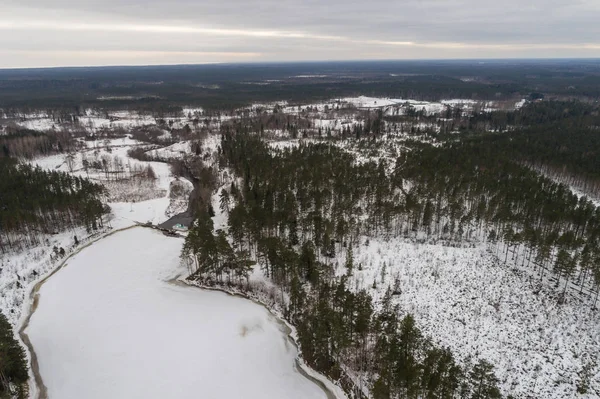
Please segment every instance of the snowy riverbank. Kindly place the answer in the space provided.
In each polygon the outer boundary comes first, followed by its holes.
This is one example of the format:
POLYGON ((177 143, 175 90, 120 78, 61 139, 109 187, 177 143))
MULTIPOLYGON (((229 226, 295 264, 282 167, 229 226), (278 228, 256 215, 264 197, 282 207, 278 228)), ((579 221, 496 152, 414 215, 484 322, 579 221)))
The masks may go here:
POLYGON ((296 367, 297 350, 289 341, 283 327, 275 317, 263 307, 250 301, 224 294, 168 283, 183 272, 179 265, 179 252, 183 242, 148 229, 135 228, 106 238, 83 250, 68 261, 66 266, 45 282, 39 291, 39 303, 26 330, 36 351, 40 372, 51 398, 197 397, 200 393, 204 398, 241 397, 315 398, 328 396, 322 388, 303 376, 296 367))

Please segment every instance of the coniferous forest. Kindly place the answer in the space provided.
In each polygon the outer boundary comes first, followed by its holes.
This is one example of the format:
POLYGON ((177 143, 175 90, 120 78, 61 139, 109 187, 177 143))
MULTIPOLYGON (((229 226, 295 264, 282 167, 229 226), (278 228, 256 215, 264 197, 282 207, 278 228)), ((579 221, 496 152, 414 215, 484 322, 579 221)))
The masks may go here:
POLYGON ((285 316, 297 327, 304 358, 312 367, 336 380, 345 381, 349 390, 358 394, 371 385, 373 397, 381 398, 392 397, 500 397, 492 366, 482 360, 468 369, 461 368, 447 349, 436 347, 421 333, 410 315, 401 316, 399 311, 391 302, 394 287, 388 288, 381 310, 375 311, 369 292, 352 290, 347 281, 353 270, 362 268, 352 260, 352 246, 358 244, 359 234, 397 234, 427 225, 426 220, 434 216, 433 207, 423 221, 424 207, 416 203, 400 205, 397 194, 402 186, 402 177, 386 173, 386 164, 380 163, 354 164, 353 157, 334 146, 326 144, 307 145, 273 154, 261 140, 251 135, 224 133, 221 162, 242 177, 242 182, 222 191, 220 205, 227 214, 231 246, 222 230, 214 236, 208 211, 202 214, 186 240, 183 253, 194 257, 197 277, 221 280, 242 281, 248 274, 252 254, 263 264, 265 274, 284 289, 289 296, 285 316), (347 251, 345 275, 336 277, 331 262, 337 251, 347 251), (347 373, 348 367, 361 375, 365 387, 353 384, 347 373))
MULTIPOLYGON (((360 162, 333 139, 280 149, 269 147, 253 129, 240 124, 223 127, 219 163, 237 177, 219 193, 221 211, 228 216, 227 233, 221 230, 213 233, 211 206, 200 212, 199 221, 187 237, 183 255, 193 258, 193 279, 210 283, 244 284, 253 263, 260 262, 266 274, 286 293, 285 316, 297 328, 304 359, 317 370, 346 383, 346 389, 359 395, 367 389, 375 398, 461 397, 484 398, 501 397, 491 363, 477 359, 467 368, 459 366, 448 349, 437 347, 421 333, 411 317, 393 305, 394 285, 389 284, 382 303, 376 308, 369 293, 348 286, 348 277, 363 265, 353 263, 352 250, 363 236, 424 237, 426 241, 457 242, 488 241, 502 262, 510 261, 539 272, 542 280, 551 276, 564 295, 568 288, 589 291, 597 301, 600 290, 600 214, 592 202, 530 167, 536 159, 547 165, 561 162, 580 176, 583 170, 592 172, 592 167, 552 152, 552 142, 564 144, 575 137, 556 135, 535 141, 535 131, 520 131, 506 136, 495 134, 475 134, 434 146, 408 141, 409 151, 403 151, 397 159, 360 162), (340 251, 345 254, 344 274, 337 273, 333 261, 340 251), (529 149, 517 151, 521 143, 530 144, 529 149)), ((365 130, 361 138, 350 138, 353 146, 386 146, 378 130, 365 130)), ((540 112, 535 104, 529 111, 517 111, 532 118, 540 112)), ((577 146, 564 151, 577 158, 577 146)), ((579 119, 584 113, 566 116, 567 120, 579 119)), ((580 129, 591 135, 587 126, 580 129)))
POLYGON ((0 398, 8 398, 15 397, 19 399, 23 399, 27 398, 28 390, 27 382, 29 377, 28 373, 27 360, 23 349, 14 337, 12 327, 4 315, 0 312, 0 398))
POLYGON ((25 164, 18 164, 13 158, 2 158, 0 162, 0 228, 0 247, 4 253, 12 248, 20 248, 24 246, 37 245, 43 234, 57 233, 69 228, 83 225, 89 230, 95 230, 103 225, 102 216, 108 211, 100 200, 105 188, 86 179, 63 172, 45 170, 25 164))

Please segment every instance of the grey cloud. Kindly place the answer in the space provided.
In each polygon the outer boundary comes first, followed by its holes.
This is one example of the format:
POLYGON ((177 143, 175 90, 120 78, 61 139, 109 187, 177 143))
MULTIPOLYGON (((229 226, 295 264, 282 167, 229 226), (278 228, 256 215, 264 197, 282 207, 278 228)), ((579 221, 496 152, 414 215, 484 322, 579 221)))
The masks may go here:
MULTIPOLYGON (((38 51, 52 49, 63 51, 145 51, 168 53, 187 52, 258 53, 257 60, 401 58, 600 56, 600 34, 600 2, 592 0, 478 0, 404 0, 391 2, 382 0, 359 1, 335 0, 232 0, 210 1, 180 0, 165 1, 115 0, 96 1, 89 0, 69 1, 23 0, 19 2, 0 0, 0 51, 38 51), (388 42, 414 42, 409 45, 388 42), (122 29, 128 26, 144 29, 122 29), (158 26, 169 29, 153 29, 158 26)), ((0 61, 0 66, 8 66, 5 61, 0 61)))

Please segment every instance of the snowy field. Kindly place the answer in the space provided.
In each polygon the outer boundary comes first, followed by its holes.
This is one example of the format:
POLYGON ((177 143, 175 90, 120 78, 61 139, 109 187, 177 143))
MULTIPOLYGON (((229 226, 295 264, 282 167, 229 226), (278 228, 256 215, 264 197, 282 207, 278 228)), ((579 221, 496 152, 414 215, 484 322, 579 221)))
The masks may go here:
MULTIPOLYGON (((460 248, 404 242, 370 239, 368 245, 363 238, 363 245, 354 248, 355 269, 352 281, 356 289, 365 288, 371 293, 376 301, 381 299, 388 287, 400 289, 401 293, 393 298, 403 312, 412 313, 425 334, 442 346, 449 347, 462 363, 484 358, 494 364, 503 392, 519 398, 600 398, 600 370, 596 361, 600 356, 600 321, 597 311, 593 311, 590 304, 583 304, 572 296, 564 305, 558 305, 554 289, 549 284, 541 285, 537 276, 528 274, 512 265, 500 265, 493 251, 483 243, 470 248, 460 248), (585 366, 592 366, 591 388, 586 396, 575 393, 585 366), (359 263, 362 271, 356 270, 359 263)), ((338 274, 344 274, 345 254, 338 257, 338 274)))
POLYGON ((185 271, 179 268, 179 255, 183 241, 144 228, 135 228, 104 239, 79 253, 41 287, 39 306, 31 318, 27 332, 36 351, 42 376, 50 398, 70 399, 119 398, 326 398, 326 393, 320 387, 299 373, 295 365, 297 350, 287 337, 283 326, 264 307, 244 299, 169 282, 185 271))

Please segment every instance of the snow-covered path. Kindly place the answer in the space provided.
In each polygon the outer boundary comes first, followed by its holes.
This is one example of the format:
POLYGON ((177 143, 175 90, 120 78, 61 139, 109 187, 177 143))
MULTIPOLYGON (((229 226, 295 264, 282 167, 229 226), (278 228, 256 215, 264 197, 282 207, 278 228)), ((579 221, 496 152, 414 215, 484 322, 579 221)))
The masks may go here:
POLYGON ((49 398, 242 398, 325 398, 326 394, 320 387, 300 374, 295 365, 297 350, 289 340, 280 322, 263 307, 250 301, 220 293, 168 283, 183 272, 178 265, 182 240, 168 237, 150 229, 134 228, 108 237, 83 250, 67 262, 66 266, 44 283, 39 292, 39 303, 26 330, 36 352, 41 376, 47 388, 49 398))

